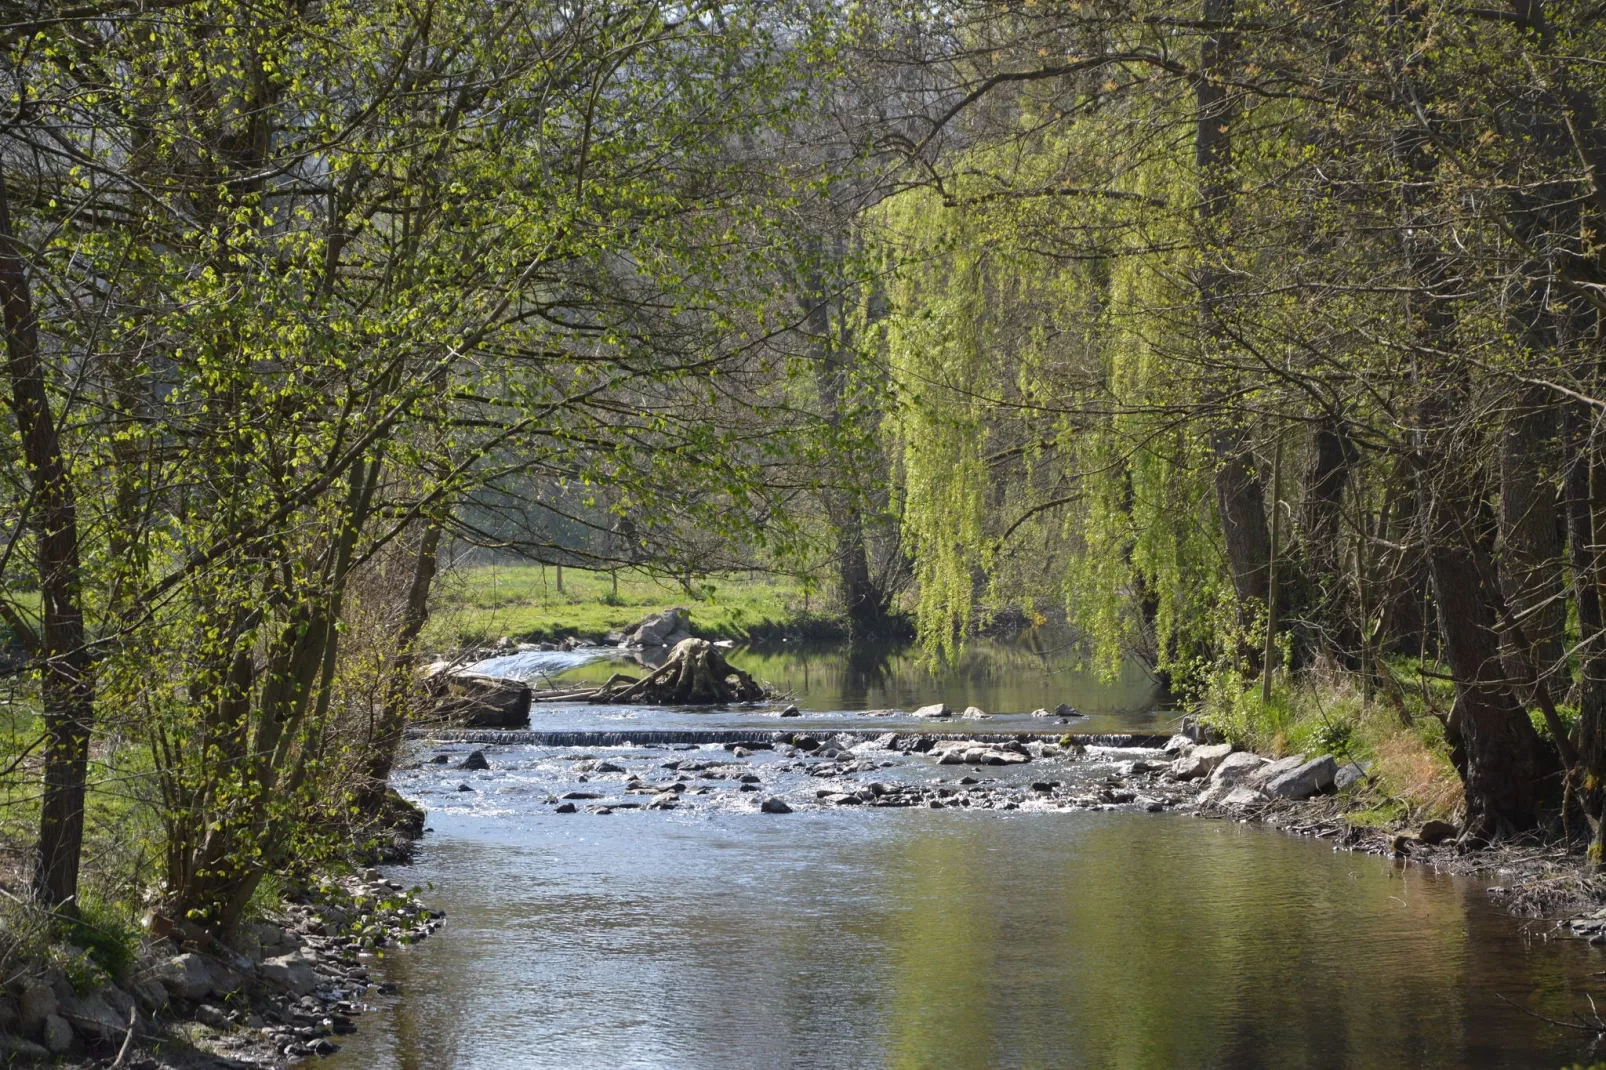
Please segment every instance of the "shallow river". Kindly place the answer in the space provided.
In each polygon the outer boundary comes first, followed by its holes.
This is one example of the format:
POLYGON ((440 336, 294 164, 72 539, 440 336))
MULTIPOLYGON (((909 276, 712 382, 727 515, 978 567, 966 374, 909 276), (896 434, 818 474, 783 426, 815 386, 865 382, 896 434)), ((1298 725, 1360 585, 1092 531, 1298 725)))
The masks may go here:
MULTIPOLYGON (((1006 769, 940 766, 869 743, 832 762, 780 749, 743 755, 719 747, 488 747, 491 770, 470 773, 427 762, 398 774, 398 787, 431 812, 417 863, 392 875, 430 887, 426 899, 449 915, 439 936, 388 955, 378 972, 401 985, 401 995, 378 1001, 328 1070, 553 1067, 1241 1067, 1556 1066, 1591 1058, 1580 1036, 1527 1016, 1504 1000, 1559 1018, 1586 1008, 1606 956, 1576 940, 1548 939, 1549 925, 1510 919, 1489 904, 1482 882, 1442 877, 1286 834, 1101 801, 1096 794, 1131 751, 1096 749, 1085 758, 1049 757, 1006 769), (817 794, 874 783, 923 802, 898 808, 832 805, 817 794), (654 798, 627 790, 630 777, 687 787, 675 809, 587 809, 654 798), (760 813, 759 798, 785 797, 794 813, 760 813), (557 794, 595 795, 560 815, 557 794)), ((1152 729, 1166 720, 1149 710, 1067 694, 1066 675, 1015 681, 1014 709, 1067 700, 1092 714, 1077 730, 1152 729)), ((641 726, 746 724, 763 713, 634 713, 641 726)), ((889 720, 819 708, 818 724, 881 731, 889 720)), ((537 719, 618 727, 607 711, 538 711, 537 719)), ((982 702, 976 697, 926 693, 899 701, 982 702)), ((468 746, 423 749, 460 757, 468 746)), ((996 731, 1002 718, 963 729, 996 731)))

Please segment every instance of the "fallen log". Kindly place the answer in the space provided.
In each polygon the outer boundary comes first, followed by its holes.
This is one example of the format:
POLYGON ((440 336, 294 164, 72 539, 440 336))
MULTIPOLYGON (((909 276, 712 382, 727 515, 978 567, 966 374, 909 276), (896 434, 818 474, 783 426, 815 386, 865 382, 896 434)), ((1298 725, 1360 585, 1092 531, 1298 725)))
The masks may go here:
POLYGON ((444 672, 431 677, 426 683, 426 691, 436 700, 434 706, 423 716, 423 720, 442 721, 463 727, 502 728, 522 728, 528 726, 532 697, 532 690, 522 682, 477 674, 444 672))

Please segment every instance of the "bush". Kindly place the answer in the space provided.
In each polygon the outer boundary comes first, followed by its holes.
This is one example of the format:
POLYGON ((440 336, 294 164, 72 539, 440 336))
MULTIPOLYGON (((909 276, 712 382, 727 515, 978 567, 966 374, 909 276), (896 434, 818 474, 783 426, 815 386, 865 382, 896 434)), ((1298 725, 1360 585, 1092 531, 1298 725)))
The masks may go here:
POLYGON ((1356 726, 1347 721, 1337 720, 1321 723, 1311 734, 1311 739, 1318 749, 1329 753, 1348 754, 1356 726))
POLYGON ((127 977, 135 963, 141 938, 141 930, 125 909, 116 904, 103 901, 95 897, 83 897, 77 917, 63 920, 60 926, 61 935, 66 942, 84 950, 89 963, 62 963, 74 988, 84 992, 100 984, 95 967, 113 980, 120 981, 127 977))

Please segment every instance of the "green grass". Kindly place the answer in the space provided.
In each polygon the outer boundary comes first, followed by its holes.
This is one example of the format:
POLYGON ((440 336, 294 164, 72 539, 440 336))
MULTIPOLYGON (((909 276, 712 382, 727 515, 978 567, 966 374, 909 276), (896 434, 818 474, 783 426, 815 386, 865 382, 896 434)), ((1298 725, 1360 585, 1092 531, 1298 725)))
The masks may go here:
POLYGON ((481 642, 506 636, 525 641, 550 641, 569 635, 597 640, 649 614, 681 605, 690 611, 693 629, 700 635, 717 638, 742 638, 790 627, 812 610, 801 584, 788 578, 756 573, 714 576, 693 580, 691 593, 676 581, 635 572, 620 572, 616 591, 610 573, 564 568, 562 594, 557 591, 556 568, 536 565, 486 565, 446 574, 439 579, 427 639, 434 645, 481 642))
POLYGON ((1332 670, 1276 676, 1269 702, 1262 703, 1259 682, 1226 670, 1211 676, 1199 707, 1209 723, 1228 740, 1244 748, 1269 756, 1333 754, 1340 762, 1351 760, 1367 764, 1373 780, 1356 791, 1355 823, 1386 825, 1449 817, 1461 801, 1460 782, 1450 762, 1439 714, 1449 710, 1454 690, 1433 666, 1425 667, 1410 658, 1389 662, 1390 685, 1379 681, 1367 696, 1357 675, 1332 670))

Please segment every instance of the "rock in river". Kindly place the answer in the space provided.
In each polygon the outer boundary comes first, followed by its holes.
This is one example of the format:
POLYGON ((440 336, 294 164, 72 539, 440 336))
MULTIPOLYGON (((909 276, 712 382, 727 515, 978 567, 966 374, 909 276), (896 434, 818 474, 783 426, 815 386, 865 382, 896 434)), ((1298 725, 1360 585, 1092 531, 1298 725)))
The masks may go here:
POLYGON ((1272 780, 1298 768, 1306 762, 1306 756, 1302 752, 1269 763, 1256 770, 1242 781, 1243 785, 1258 791, 1262 789, 1272 780))
POLYGON ((1202 808, 1222 804, 1229 794, 1242 785, 1269 764, 1268 760, 1251 752, 1241 751, 1227 756, 1210 775, 1207 788, 1198 796, 1198 803, 1202 808))
POLYGON ((771 797, 764 800, 760 807, 761 811, 765 813, 784 814, 792 812, 792 808, 782 799, 778 797, 771 797))
POLYGON ((474 750, 456 767, 461 770, 471 771, 486 770, 490 768, 487 758, 482 750, 474 750))
POLYGON ((968 706, 961 715, 963 719, 990 719, 992 715, 975 706, 968 706))
POLYGON ((920 718, 943 718, 952 716, 952 712, 945 702, 921 707, 913 711, 913 716, 920 718))
POLYGON ((1301 800, 1332 790, 1337 769, 1335 760, 1330 756, 1323 756, 1305 763, 1268 781, 1263 791, 1270 797, 1301 800))
POLYGON ((1233 753, 1223 758, 1210 775, 1209 780, 1212 785, 1236 785, 1269 763, 1268 759, 1246 751, 1233 753))
POLYGON ((1195 746, 1171 764, 1171 774, 1178 780, 1191 780, 1210 775, 1232 752, 1233 748, 1231 744, 1222 744, 1214 746, 1195 746))
POLYGON ((1221 802, 1222 806, 1228 808, 1237 808, 1251 805, 1262 801, 1263 797, 1258 790, 1248 786, 1239 786, 1231 790, 1221 802))

